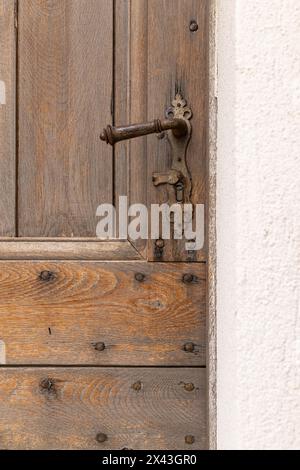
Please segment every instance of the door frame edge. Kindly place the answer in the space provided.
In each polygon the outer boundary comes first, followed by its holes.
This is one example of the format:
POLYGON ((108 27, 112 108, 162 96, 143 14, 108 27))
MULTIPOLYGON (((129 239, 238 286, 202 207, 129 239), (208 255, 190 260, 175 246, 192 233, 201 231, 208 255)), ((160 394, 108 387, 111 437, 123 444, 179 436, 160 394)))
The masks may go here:
POLYGON ((216 172, 217 150, 217 46, 216 42, 217 32, 217 0, 209 0, 208 25, 208 113, 209 117, 208 122, 208 181, 207 185, 208 211, 207 241, 208 245, 207 270, 207 380, 207 395, 208 399, 207 403, 208 413, 208 446, 210 450, 217 450, 217 332, 216 309, 216 265, 217 261, 216 244, 216 172))

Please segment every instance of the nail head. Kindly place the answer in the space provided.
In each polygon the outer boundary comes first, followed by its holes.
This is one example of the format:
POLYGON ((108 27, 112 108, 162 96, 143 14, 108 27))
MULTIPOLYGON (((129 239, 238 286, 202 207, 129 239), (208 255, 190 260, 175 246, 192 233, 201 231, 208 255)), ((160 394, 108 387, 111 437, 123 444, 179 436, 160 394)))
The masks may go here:
POLYGON ((184 386, 184 388, 185 390, 191 392, 189 391, 193 391, 195 387, 193 383, 186 383, 184 386))
POLYGON ((186 435, 188 436, 185 436, 185 443, 190 445, 194 443, 195 441, 195 440, 194 436, 190 435, 186 435))
POLYGON ((40 273, 39 278, 44 281, 49 281, 53 279, 54 277, 54 273, 50 271, 46 270, 45 270, 40 273))
POLYGON ((197 276, 194 275, 190 273, 184 273, 182 277, 182 281, 187 284, 189 284, 193 282, 197 282, 198 279, 197 276))
POLYGON ((104 433, 98 433, 96 436, 96 438, 97 442, 101 443, 105 442, 108 438, 106 434, 104 433))
POLYGON ((142 385, 141 381, 138 381, 132 385, 132 388, 136 391, 140 391, 142 387, 142 385))
POLYGON ((196 32, 198 29, 198 25, 196 21, 194 20, 193 19, 190 23, 190 24, 189 28, 191 32, 196 32))
POLYGON ((135 276, 136 281, 140 282, 144 281, 145 277, 145 274, 138 272, 140 273, 136 273, 135 276))
POLYGON ((193 352, 195 348, 195 347, 194 343, 191 342, 187 342, 184 346, 184 351, 189 352, 193 352))

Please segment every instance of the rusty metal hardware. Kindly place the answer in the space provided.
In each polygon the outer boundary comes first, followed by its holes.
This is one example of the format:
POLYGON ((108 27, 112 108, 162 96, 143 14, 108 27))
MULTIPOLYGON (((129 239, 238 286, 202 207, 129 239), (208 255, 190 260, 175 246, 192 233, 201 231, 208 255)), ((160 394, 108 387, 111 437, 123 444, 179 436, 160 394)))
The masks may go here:
POLYGON ((135 280, 139 282, 143 282, 145 279, 145 275, 146 274, 142 273, 139 272, 135 274, 135 280))
POLYGON ((167 130, 171 130, 174 136, 178 138, 185 136, 187 134, 188 130, 187 126, 184 120, 177 118, 171 119, 164 119, 166 120, 155 119, 154 121, 146 123, 134 124, 126 126, 116 127, 109 125, 103 129, 103 131, 100 135, 100 139, 108 144, 113 145, 120 141, 126 140, 130 139, 155 133, 160 133, 167 130))
POLYGON ((39 385, 41 392, 49 394, 49 396, 56 396, 57 392, 55 380, 47 377, 41 380, 39 385))
POLYGON ((46 271, 42 271, 39 276, 40 280, 45 281, 50 281, 54 279, 55 278, 55 274, 53 272, 45 270, 46 271))
POLYGON ((190 202, 191 188, 192 190, 191 176, 188 169, 186 161, 186 152, 191 136, 192 129, 190 121, 192 115, 192 111, 187 105, 186 100, 179 94, 177 94, 172 102, 172 105, 166 110, 166 117, 170 119, 179 119, 186 123, 187 129, 187 133, 179 139, 171 132, 168 132, 167 136, 171 149, 172 161, 170 170, 162 173, 153 173, 153 185, 158 186, 165 183, 170 188, 169 192, 169 203, 171 204, 176 202, 182 204, 190 202))
POLYGON ((96 441, 100 443, 104 443, 106 440, 107 442, 108 436, 104 433, 98 433, 96 436, 96 441))
POLYGON ((169 194, 169 203, 173 203, 177 202, 182 204, 190 202, 190 197, 192 185, 191 178, 186 161, 186 150, 191 137, 192 130, 190 120, 192 116, 192 111, 187 105, 186 100, 179 94, 177 94, 171 105, 166 111, 166 120, 161 120, 157 119, 149 123, 137 124, 126 126, 116 127, 108 125, 100 135, 100 139, 112 145, 120 141, 147 135, 154 133, 161 133, 166 131, 172 154, 172 162, 170 170, 161 173, 153 172, 152 179, 154 186, 165 184, 173 190, 169 194))
POLYGON ((142 385, 141 381, 139 381, 135 382, 132 386, 132 389, 136 391, 140 391, 142 389, 142 385))
POLYGON ((163 257, 163 254, 165 243, 163 239, 157 239, 155 242, 154 254, 155 258, 159 259, 163 257))
POLYGON ((193 283, 197 283, 198 281, 198 277, 190 273, 184 273, 182 277, 182 281, 187 284, 193 283))
POLYGON ((190 23, 190 24, 189 28, 191 32, 195 32, 198 31, 198 25, 196 21, 194 20, 193 19, 190 23))
POLYGON ((195 441, 195 437, 191 435, 187 435, 186 437, 185 435, 185 443, 189 445, 192 445, 195 441))
POLYGON ((192 383, 185 383, 184 385, 184 389, 189 392, 193 391, 195 388, 194 384, 192 383))
POLYGON ((187 342, 184 346, 184 351, 192 353, 193 352, 194 352, 195 347, 194 343, 190 342, 187 342))
POLYGON ((105 348, 105 343, 103 342, 97 342, 94 346, 95 350, 99 351, 103 351, 105 348))

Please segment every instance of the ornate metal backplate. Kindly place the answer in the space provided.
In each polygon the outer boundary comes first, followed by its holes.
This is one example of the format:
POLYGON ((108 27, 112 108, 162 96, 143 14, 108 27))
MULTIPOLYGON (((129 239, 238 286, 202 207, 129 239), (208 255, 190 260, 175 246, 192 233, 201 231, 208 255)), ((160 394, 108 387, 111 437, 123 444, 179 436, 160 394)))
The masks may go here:
POLYGON ((187 166, 186 157, 186 153, 192 130, 190 120, 192 116, 192 111, 187 105, 186 100, 179 94, 177 94, 172 102, 172 105, 166 111, 166 117, 169 119, 182 119, 186 122, 188 130, 187 134, 184 136, 179 138, 175 136, 172 130, 166 131, 172 154, 172 163, 169 171, 162 173, 153 173, 153 184, 156 186, 163 184, 171 185, 171 193, 169 190, 169 202, 189 203, 191 194, 192 185, 191 176, 187 166))

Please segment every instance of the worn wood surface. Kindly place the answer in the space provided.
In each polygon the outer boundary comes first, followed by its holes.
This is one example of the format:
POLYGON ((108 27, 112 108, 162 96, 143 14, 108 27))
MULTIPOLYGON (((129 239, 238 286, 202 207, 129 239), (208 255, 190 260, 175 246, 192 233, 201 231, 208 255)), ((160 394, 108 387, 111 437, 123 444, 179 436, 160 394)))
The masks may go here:
POLYGON ((43 260, 68 260, 72 259, 87 260, 137 260, 141 258, 135 248, 126 240, 112 240, 102 241, 95 239, 86 239, 82 238, 76 239, 58 238, 54 239, 48 238, 41 239, 37 238, 0 238, 0 260, 34 260, 38 259, 43 260))
MULTIPOLYGON (((145 263, 142 258, 154 260, 153 242, 135 241, 140 257, 128 241, 102 242, 94 239, 96 226, 96 207, 102 202, 117 201, 119 195, 129 195, 129 203, 162 203, 168 200, 166 187, 153 187, 151 173, 170 169, 171 156, 166 137, 154 135, 118 144, 114 150, 99 141, 99 132, 108 123, 127 124, 161 118, 177 92, 181 92, 193 110, 193 134, 188 151, 188 165, 192 175, 192 203, 206 203, 207 53, 207 20, 208 2, 204 0, 51 0, 28 0, 19 2, 18 57, 18 163, 15 159, 15 42, 13 0, 0 0, 0 78, 6 84, 6 105, 0 107, 0 138, 4 145, 0 152, 0 236, 21 238, 0 238, 0 389, 0 449, 207 449, 206 404, 206 268, 204 263, 145 263), (181 281, 186 272, 196 276, 189 284, 181 281), (107 440, 101 443, 96 440, 97 433, 107 434, 107 440), (190 21, 198 23, 198 31, 190 31, 190 21), (192 436, 193 444, 186 444, 185 436, 192 436), (138 272, 146 277, 136 280, 138 272)), ((195 255, 186 252, 182 244, 173 240, 165 244, 161 261, 206 261, 206 248, 195 255)))
POLYGON ((201 264, 189 265, 185 264, 133 262, 116 263, 86 262, 4 262, 0 262, 0 338, 5 344, 6 353, 5 364, 39 364, 158 365, 205 365, 205 266, 201 264), (197 277, 190 283, 182 282, 182 275, 189 273, 197 277), (184 348, 186 343, 194 343, 194 350, 187 352, 184 348), (135 279, 137 272, 145 276, 141 281, 135 279), (99 348, 96 343, 104 343, 105 349, 99 348))
POLYGON ((15 92, 16 80, 16 43, 15 20, 15 2, 12 0, 0 0, 0 236, 14 236, 16 232, 15 222, 16 200, 15 194, 16 190, 16 123, 15 119, 16 107, 16 96, 15 92))
MULTIPOLYGON (((134 0, 128 1, 116 0, 115 17, 115 89, 114 112, 114 121, 116 125, 147 121, 147 26, 147 0, 134 0)), ((115 161, 115 197, 117 203, 119 195, 127 195, 129 204, 139 203, 147 206, 147 193, 146 188, 149 183, 146 169, 147 165, 147 156, 146 149, 148 136, 126 142, 120 142, 114 147, 115 161)), ((137 240, 132 242, 145 259, 147 257, 147 240, 137 240)))
POLYGON ((173 369, 147 368, 23 368, 21 369, 0 369, 0 449, 125 449, 187 449, 192 450, 206 448, 205 381, 205 369, 182 368, 173 369), (98 442, 96 436, 100 433, 108 438, 103 442, 98 442), (186 445, 185 436, 193 436, 194 443, 186 445))
POLYGON ((112 150, 98 141, 102 122, 111 121, 111 111, 113 48, 113 2, 109 0, 55 0, 48 2, 37 0, 19 1, 19 32, 18 36, 19 58, 19 183, 18 188, 19 236, 48 236, 52 237, 95 236, 96 224, 96 208, 101 203, 112 201, 112 150))
MULTIPOLYGON (((206 179, 206 140, 207 114, 206 110, 207 90, 207 46, 206 42, 207 12, 208 2, 204 0, 183 0, 172 2, 172 8, 168 0, 151 0, 148 4, 148 99, 148 118, 155 116, 159 113, 163 113, 173 99, 176 92, 180 92, 187 101, 193 112, 192 125, 192 136, 188 147, 187 164, 192 176, 192 192, 191 199, 193 203, 204 203, 206 199, 205 183, 206 179), (196 21, 199 30, 190 32, 190 21, 196 21), (160 21, 156 21, 158 12, 160 21)), ((154 137, 148 139, 147 151, 148 175, 148 180, 154 171, 164 171, 170 167, 171 157, 167 140, 154 137)), ((202 258, 203 253, 194 252, 194 257, 185 251, 183 244, 174 240, 170 243, 166 242, 164 253, 164 259, 182 260, 202 258)), ((155 202, 164 202, 168 200, 167 189, 162 186, 158 187, 148 184, 148 203, 155 202)), ((153 241, 149 246, 149 257, 153 252, 153 241)))

